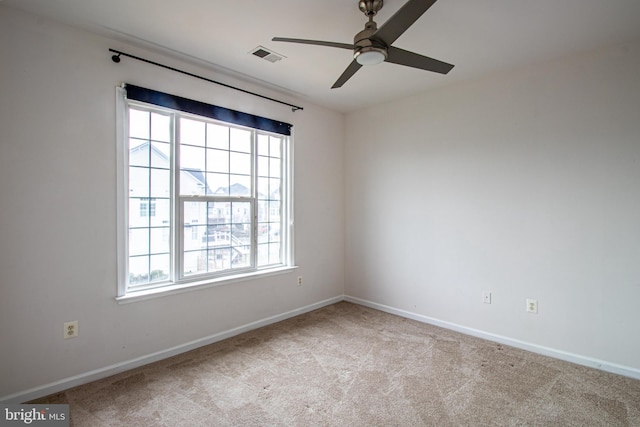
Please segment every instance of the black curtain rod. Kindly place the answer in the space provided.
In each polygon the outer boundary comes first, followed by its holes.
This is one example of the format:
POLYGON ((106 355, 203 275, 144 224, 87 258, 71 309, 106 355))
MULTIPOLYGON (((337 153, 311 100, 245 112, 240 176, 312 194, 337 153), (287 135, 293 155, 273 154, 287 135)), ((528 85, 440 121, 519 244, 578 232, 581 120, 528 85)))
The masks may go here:
POLYGON ((303 107, 298 106, 282 101, 262 95, 223 83, 179 69, 162 64, 113 49, 109 49, 110 52, 117 53, 111 57, 114 63, 119 63, 121 55, 160 67, 196 78, 242 92, 274 102, 290 106, 294 112, 298 110, 303 110, 303 107))

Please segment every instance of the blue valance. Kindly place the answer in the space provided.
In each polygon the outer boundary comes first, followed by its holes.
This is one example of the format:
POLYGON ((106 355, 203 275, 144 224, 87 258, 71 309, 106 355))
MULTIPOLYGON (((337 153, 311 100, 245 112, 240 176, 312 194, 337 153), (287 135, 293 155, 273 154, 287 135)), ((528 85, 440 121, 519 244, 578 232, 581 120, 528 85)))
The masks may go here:
POLYGON ((180 111, 186 112, 230 123, 288 136, 291 135, 291 129, 292 125, 271 119, 197 101, 129 84, 125 84, 125 88, 127 93, 127 98, 180 111))

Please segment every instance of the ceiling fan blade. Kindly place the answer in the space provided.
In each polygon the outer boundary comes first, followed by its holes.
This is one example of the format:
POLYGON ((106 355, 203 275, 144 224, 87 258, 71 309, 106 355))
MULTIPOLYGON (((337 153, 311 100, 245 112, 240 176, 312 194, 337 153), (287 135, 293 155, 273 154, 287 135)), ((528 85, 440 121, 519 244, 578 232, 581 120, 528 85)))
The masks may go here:
POLYGON ((354 75, 354 74, 363 66, 354 60, 353 60, 349 66, 345 70, 343 73, 333 85, 331 89, 342 87, 342 85, 354 75))
POLYGON ((446 74, 455 66, 432 58, 394 47, 389 47, 386 62, 390 62, 396 64, 443 74, 446 74))
POLYGON ((355 45, 351 44, 323 41, 311 40, 290 38, 274 37, 272 41, 282 42, 286 42, 304 44, 316 45, 323 46, 339 48, 353 50, 355 45))
POLYGON ((395 14, 384 23, 374 35, 374 37, 383 41, 389 46, 398 38, 437 1, 435 0, 409 0, 406 4, 399 9, 395 14))

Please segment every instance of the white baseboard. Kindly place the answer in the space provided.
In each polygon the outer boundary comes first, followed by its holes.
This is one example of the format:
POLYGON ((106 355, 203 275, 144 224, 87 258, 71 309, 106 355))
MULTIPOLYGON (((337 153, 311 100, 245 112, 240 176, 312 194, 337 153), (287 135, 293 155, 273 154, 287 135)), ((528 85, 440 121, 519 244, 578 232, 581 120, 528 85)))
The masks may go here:
POLYGON ((91 371, 6 396, 0 398, 0 403, 21 403, 42 397, 97 380, 164 359, 256 329, 330 305, 343 301, 354 303, 392 314, 495 342, 562 360, 640 380, 640 370, 625 366, 538 345, 490 333, 444 321, 362 299, 345 295, 332 298, 260 320, 171 348, 91 371))
POLYGON ((640 370, 634 368, 563 351, 542 346, 494 334, 448 322, 403 310, 366 300, 345 295, 344 300, 345 301, 365 306, 396 315, 462 333, 539 354, 581 365, 628 377, 636 379, 640 379, 640 370))
POLYGON ((97 380, 164 359, 210 344, 262 327, 342 301, 344 296, 339 296, 263 319, 206 337, 177 346, 133 359, 77 375, 44 385, 9 395, 0 398, 0 403, 21 403, 42 397, 97 380))

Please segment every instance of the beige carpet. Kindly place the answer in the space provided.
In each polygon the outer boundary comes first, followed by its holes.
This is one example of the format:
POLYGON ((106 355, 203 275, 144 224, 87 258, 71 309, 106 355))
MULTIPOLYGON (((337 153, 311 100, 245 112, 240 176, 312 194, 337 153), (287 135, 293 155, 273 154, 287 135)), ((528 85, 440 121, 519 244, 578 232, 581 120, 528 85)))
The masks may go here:
POLYGON ((590 369, 460 334, 349 303, 340 303, 153 364, 40 399, 36 403, 70 403, 72 426, 466 426, 522 425, 543 426, 640 426, 640 381, 590 369))

